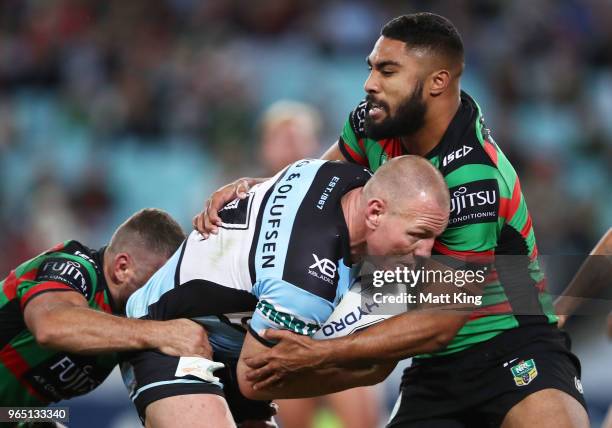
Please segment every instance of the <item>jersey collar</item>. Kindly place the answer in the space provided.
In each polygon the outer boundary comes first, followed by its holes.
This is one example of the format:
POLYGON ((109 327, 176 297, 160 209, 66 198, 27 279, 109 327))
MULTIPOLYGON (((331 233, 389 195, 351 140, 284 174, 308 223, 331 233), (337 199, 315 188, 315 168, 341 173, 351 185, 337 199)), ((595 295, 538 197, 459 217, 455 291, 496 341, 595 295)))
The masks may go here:
POLYGON ((424 157, 431 159, 445 151, 445 149, 457 143, 457 141, 461 141, 468 127, 474 123, 478 110, 473 99, 465 92, 461 90, 461 104, 439 143, 428 153, 424 157))

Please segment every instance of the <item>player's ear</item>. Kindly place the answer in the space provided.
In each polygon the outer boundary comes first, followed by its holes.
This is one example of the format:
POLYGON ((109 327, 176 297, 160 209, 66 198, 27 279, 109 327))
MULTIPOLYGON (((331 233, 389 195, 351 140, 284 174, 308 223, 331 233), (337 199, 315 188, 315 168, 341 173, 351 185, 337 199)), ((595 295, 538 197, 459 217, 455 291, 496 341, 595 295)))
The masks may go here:
POLYGON ((433 96, 437 96, 441 94, 446 90, 450 83, 451 78, 450 71, 444 69, 434 71, 430 76, 429 81, 430 89, 429 87, 429 93, 433 96))
POLYGON ((368 200, 366 210, 366 225, 369 229, 374 230, 380 226, 381 216, 385 213, 387 208, 384 200, 377 198, 372 198, 368 200))
POLYGON ((117 283, 122 284, 128 282, 133 272, 133 261, 131 257, 128 253, 123 252, 115 255, 113 261, 113 274, 117 283))

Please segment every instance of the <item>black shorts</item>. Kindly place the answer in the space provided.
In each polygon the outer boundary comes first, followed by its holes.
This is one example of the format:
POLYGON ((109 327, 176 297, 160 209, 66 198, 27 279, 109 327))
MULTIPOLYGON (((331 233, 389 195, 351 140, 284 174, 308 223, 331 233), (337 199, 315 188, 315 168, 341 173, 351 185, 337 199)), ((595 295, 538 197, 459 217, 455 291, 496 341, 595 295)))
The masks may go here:
POLYGON ((130 397, 136 406, 140 418, 144 425, 146 406, 158 400, 169 397, 190 394, 213 394, 225 397, 235 422, 240 423, 246 420, 269 420, 275 412, 270 401, 258 401, 247 399, 240 392, 236 376, 236 361, 216 360, 224 363, 225 367, 214 372, 215 376, 220 377, 220 383, 208 382, 194 376, 180 377, 174 377, 180 358, 169 356, 153 350, 127 354, 123 355, 123 361, 121 365, 122 376, 130 393, 130 397))
POLYGON ((528 395, 540 390, 551 388, 566 392, 577 400, 586 408, 580 381, 580 364, 578 358, 570 352, 569 336, 552 325, 538 325, 509 330, 487 341, 453 355, 427 359, 413 359, 413 365, 405 371, 402 380, 401 393, 387 428, 412 427, 426 428, 499 427, 510 409, 528 395))

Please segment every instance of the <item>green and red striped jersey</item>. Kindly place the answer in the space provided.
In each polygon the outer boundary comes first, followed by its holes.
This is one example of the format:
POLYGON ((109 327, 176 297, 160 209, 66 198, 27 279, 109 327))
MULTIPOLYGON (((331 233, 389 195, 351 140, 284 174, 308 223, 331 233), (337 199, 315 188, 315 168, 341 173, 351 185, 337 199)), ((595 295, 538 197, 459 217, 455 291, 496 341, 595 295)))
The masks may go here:
POLYGON ((119 360, 116 354, 93 355, 76 355, 40 347, 25 324, 23 314, 26 307, 37 295, 50 292, 79 292, 86 298, 90 307, 113 314, 111 297, 103 275, 103 251, 94 251, 75 241, 66 241, 34 258, 23 263, 10 273, 0 284, 0 406, 39 406, 84 394, 98 386, 110 373, 119 360))
MULTIPOLYGON (((488 268, 481 305, 471 315, 470 319, 447 347, 433 355, 444 355, 460 351, 480 342, 486 341, 506 330, 535 323, 555 323, 557 319, 553 310, 551 298, 545 289, 545 278, 537 259, 537 249, 532 223, 516 172, 491 136, 491 132, 486 126, 479 106, 470 96, 461 92, 461 105, 440 142, 426 157, 443 175, 449 188, 451 199, 451 210, 448 227, 434 244, 433 254, 451 256, 446 258, 488 268)), ((368 105, 364 100, 349 116, 338 142, 340 150, 348 160, 370 168, 374 171, 388 159, 408 153, 400 138, 377 140, 367 138, 364 126, 368 105)))

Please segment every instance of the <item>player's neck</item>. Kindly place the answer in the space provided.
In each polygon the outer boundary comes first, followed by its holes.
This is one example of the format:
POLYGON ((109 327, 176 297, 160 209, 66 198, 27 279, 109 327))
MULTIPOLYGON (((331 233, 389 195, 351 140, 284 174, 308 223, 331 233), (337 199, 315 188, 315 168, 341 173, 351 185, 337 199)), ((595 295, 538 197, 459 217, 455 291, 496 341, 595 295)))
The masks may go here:
POLYGON ((439 144, 460 106, 461 102, 458 90, 457 93, 447 99, 441 100, 429 109, 426 115, 424 126, 417 132, 409 136, 405 136, 401 137, 402 144, 408 153, 421 156, 425 156, 439 144))
POLYGON ((341 207, 348 230, 350 247, 353 258, 364 253, 366 244, 365 235, 366 237, 366 230, 364 222, 365 215, 364 210, 364 205, 362 199, 363 191, 363 187, 359 187, 344 195, 341 200, 341 207))

